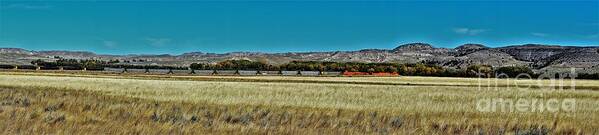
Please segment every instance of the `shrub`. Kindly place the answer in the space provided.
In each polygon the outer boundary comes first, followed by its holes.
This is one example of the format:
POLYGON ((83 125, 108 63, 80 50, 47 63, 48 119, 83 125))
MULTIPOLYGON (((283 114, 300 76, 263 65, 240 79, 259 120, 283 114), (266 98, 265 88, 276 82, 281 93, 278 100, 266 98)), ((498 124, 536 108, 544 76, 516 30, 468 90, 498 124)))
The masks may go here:
POLYGON ((534 74, 532 70, 529 68, 525 66, 506 66, 508 67, 503 67, 499 68, 495 71, 497 74, 497 75, 501 74, 505 74, 509 76, 507 77, 516 77, 520 74, 527 74, 532 76, 534 74))

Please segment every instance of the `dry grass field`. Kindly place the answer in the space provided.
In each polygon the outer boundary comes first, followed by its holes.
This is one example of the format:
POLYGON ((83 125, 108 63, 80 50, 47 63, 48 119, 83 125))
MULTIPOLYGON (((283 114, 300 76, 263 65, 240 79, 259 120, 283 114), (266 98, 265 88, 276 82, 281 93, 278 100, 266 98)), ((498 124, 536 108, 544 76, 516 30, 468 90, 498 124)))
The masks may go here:
MULTIPOLYGON (((128 134, 232 134, 236 133, 315 134, 599 134, 599 81, 583 80, 575 80, 576 90, 551 90, 550 81, 499 79, 418 77, 291 77, 269 76, 244 77, 228 76, 173 76, 85 74, 37 73, 15 72, 0 72, 0 132, 7 134, 105 134, 109 133, 128 134), (477 109, 477 100, 498 98, 512 100, 521 99, 556 100, 571 99, 575 101, 575 111, 500 111, 482 112, 477 109), (478 82, 492 82, 493 87, 478 87, 478 82), (535 86, 525 89, 515 88, 514 84, 523 85, 534 84, 535 86)), ((570 80, 563 84, 570 88, 570 80)))

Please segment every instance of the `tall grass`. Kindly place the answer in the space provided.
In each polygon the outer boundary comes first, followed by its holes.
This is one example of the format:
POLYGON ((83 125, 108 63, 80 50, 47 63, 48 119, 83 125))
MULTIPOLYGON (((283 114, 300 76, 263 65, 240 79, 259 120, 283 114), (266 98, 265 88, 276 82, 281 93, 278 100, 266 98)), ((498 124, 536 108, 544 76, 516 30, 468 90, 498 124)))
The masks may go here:
MULTIPOLYGON (((35 117, 29 125, 41 126, 39 131, 66 132, 77 132, 92 131, 94 127, 108 127, 113 132, 133 131, 130 133, 190 133, 196 131, 230 133, 238 132, 259 133, 269 132, 290 133, 306 132, 319 133, 425 133, 519 133, 528 132, 573 134, 578 133, 597 134, 599 115, 596 104, 599 99, 599 92, 592 90, 562 91, 551 91, 540 89, 520 90, 507 87, 487 90, 480 90, 476 87, 388 85, 320 83, 268 82, 263 81, 251 82, 227 81, 219 80, 205 81, 129 79, 14 75, 2 75, 0 79, 3 94, 2 101, 11 103, 2 107, 9 111, 2 111, 0 119, 16 123, 29 122, 25 119, 14 119, 11 113, 16 111, 37 112, 52 123, 59 123, 59 128, 43 128, 47 123, 34 123, 40 120, 35 117), (574 98, 577 102, 576 112, 481 112, 476 110, 476 101, 483 98, 498 98, 515 99, 522 98, 557 99, 574 98), (105 107, 82 113, 87 104, 105 107), (14 106, 21 103, 23 99, 27 99, 31 107, 14 106), (123 128, 113 127, 109 121, 117 121, 113 124, 126 123, 123 128), (80 118, 91 120, 90 124, 79 123, 80 118), (58 110, 57 113, 48 113, 45 109, 58 110), (83 127, 88 130, 76 130, 83 127), (189 121, 201 121, 196 123, 189 121)), ((20 127, 1 125, 8 131, 28 131, 20 127)), ((394 82, 392 78, 376 78, 368 81, 377 81, 394 82)), ((341 81, 362 81, 346 78, 331 78, 341 81)), ((434 82, 435 78, 416 78, 426 82, 434 82)), ((462 80, 456 79, 456 84, 461 81, 470 82, 469 79, 462 80)), ((289 78, 275 78, 283 81, 289 78)), ((309 78, 290 78, 293 79, 311 79, 309 78)), ((326 78, 312 78, 317 80, 326 78)))

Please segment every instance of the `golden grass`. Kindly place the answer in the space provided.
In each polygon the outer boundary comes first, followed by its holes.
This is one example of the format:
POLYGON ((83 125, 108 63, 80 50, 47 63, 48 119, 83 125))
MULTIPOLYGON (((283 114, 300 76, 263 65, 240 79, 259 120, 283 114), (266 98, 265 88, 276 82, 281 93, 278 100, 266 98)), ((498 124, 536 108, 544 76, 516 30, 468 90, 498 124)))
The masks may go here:
POLYGON ((63 72, 50 72, 46 71, 24 72, 0 72, 0 75, 18 75, 41 76, 91 77, 92 78, 109 78, 148 79, 175 80, 209 81, 244 82, 283 82, 306 83, 325 83, 348 84, 361 84, 384 85, 405 85, 428 86, 454 86, 483 87, 489 87, 493 88, 497 87, 522 88, 542 88, 548 90, 553 89, 557 90, 559 86, 553 86, 553 84, 562 86, 566 89, 572 89, 569 87, 574 85, 575 89, 599 90, 599 81, 595 80, 575 80, 573 85, 571 80, 567 79, 561 80, 517 79, 512 78, 508 79, 482 78, 468 78, 446 77, 424 77, 412 76, 390 77, 316 77, 294 76, 204 76, 184 75, 180 74, 172 75, 140 74, 136 73, 117 74, 106 72, 81 72, 77 71, 63 72))
MULTIPOLYGON (((136 118, 122 118, 119 122, 130 120, 140 124, 132 127, 134 133, 172 133, 178 130, 169 123, 156 118, 153 113, 157 110, 165 110, 164 117, 174 117, 169 110, 174 107, 186 110, 181 117, 187 121, 194 115, 201 117, 201 107, 220 117, 229 117, 217 120, 209 128, 200 124, 188 124, 178 125, 180 130, 175 133, 190 133, 196 130, 221 133, 231 133, 239 131, 254 133, 276 132, 281 133, 295 133, 307 131, 313 133, 404 133, 432 134, 445 133, 513 133, 525 131, 546 131, 550 133, 571 134, 579 133, 597 134, 599 125, 599 112, 597 104, 599 100, 599 91, 579 89, 575 91, 554 91, 537 88, 519 90, 512 87, 500 87, 481 90, 471 85, 479 80, 471 79, 425 77, 289 77, 183 77, 173 76, 167 78, 151 76, 97 76, 92 75, 78 76, 59 74, 44 75, 36 74, 2 74, 0 78, 0 86, 6 87, 1 92, 20 93, 3 99, 13 102, 20 98, 32 98, 39 101, 39 107, 29 107, 24 109, 38 110, 49 107, 49 103, 41 103, 45 101, 73 104, 62 108, 68 110, 63 112, 66 118, 59 128, 50 129, 42 128, 38 131, 28 131, 23 129, 19 131, 38 133, 44 131, 75 133, 92 132, 91 127, 112 127, 111 133, 125 133, 126 128, 118 128, 96 123, 87 124, 88 130, 75 130, 81 127, 78 120, 104 113, 116 113, 111 107, 84 113, 71 108, 86 107, 81 102, 99 104, 110 106, 114 104, 124 104, 119 113, 124 113, 136 118), (564 99, 571 98, 576 100, 576 112, 481 112, 476 109, 477 100, 486 98, 523 99, 564 99), (291 122, 270 122, 271 118, 257 117, 260 110, 267 110, 276 114, 287 114, 291 122), (40 93, 68 93, 74 95, 56 96, 40 96, 40 93), (390 85, 386 83, 419 83, 424 85, 390 85), (428 86, 423 84, 441 83, 452 84, 447 86, 428 86), (156 103, 169 105, 151 108, 147 106, 156 103), (238 120, 230 121, 234 118, 238 119, 252 117, 241 124, 238 120), (374 83, 334 83, 336 82, 378 82, 374 83), (98 98, 87 102, 90 97, 98 98), (201 78, 205 81, 192 81, 201 78)), ((575 82, 579 85, 593 87, 599 84, 595 81, 584 80, 575 82)), ((118 116, 106 115, 98 115, 107 122, 118 116)), ((0 120, 21 123, 28 120, 12 120, 0 116, 0 120)), ((18 130, 6 125, 0 125, 11 131, 18 130)), ((44 123, 31 123, 28 125, 44 126, 44 123)), ((5 110, 1 115, 7 115, 5 110)), ((45 115, 56 115, 52 114, 41 113, 45 115)), ((521 80, 525 82, 532 80, 521 80)))

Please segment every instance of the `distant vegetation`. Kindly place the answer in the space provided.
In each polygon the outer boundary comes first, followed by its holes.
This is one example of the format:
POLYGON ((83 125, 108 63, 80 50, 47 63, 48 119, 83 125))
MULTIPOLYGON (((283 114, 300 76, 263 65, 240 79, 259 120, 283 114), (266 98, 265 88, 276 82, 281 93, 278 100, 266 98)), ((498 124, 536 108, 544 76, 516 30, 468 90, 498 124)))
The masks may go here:
POLYGON ((189 69, 186 67, 176 66, 172 66, 154 65, 140 65, 122 64, 111 64, 107 65, 103 65, 106 67, 113 68, 119 68, 136 69, 166 69, 181 70, 185 70, 189 69))
POLYGON ((330 62, 308 61, 293 61, 278 66, 266 64, 265 62, 257 62, 246 60, 227 60, 214 64, 198 63, 194 63, 189 66, 193 69, 214 70, 280 70, 295 71, 299 70, 304 71, 339 71, 362 72, 396 72, 400 71, 402 67, 406 70, 412 70, 409 68, 414 68, 414 74, 425 74, 425 72, 435 72, 431 70, 442 68, 433 65, 429 65, 419 64, 422 68, 416 68, 417 65, 413 64, 382 63, 369 63, 347 62, 330 62))
POLYGON ((105 64, 106 65, 111 64, 111 62, 108 62, 100 60, 87 60, 67 59, 60 59, 53 62, 49 62, 41 60, 37 59, 39 60, 32 61, 31 64, 36 65, 42 67, 46 69, 57 69, 61 67, 66 69, 75 70, 87 69, 88 70, 103 70, 105 64))
POLYGON ((281 65, 280 68, 284 70, 296 70, 319 71, 339 71, 362 72, 397 72, 398 70, 399 64, 391 63, 366 63, 348 62, 344 63, 338 62, 327 62, 307 61, 294 61, 281 65))
POLYGON ((501 67, 496 70, 497 73, 502 74, 508 75, 510 77, 516 77, 520 74, 524 73, 530 75, 534 75, 533 71, 529 68, 524 66, 510 66, 508 67, 501 67))
POLYGON ((577 79, 599 79, 599 73, 595 73, 591 74, 587 73, 581 73, 583 74, 578 74, 577 79))
MULTIPOLYGON (((166 66, 158 65, 142 65, 122 64, 118 64, 121 62, 118 60, 112 60, 108 61, 98 60, 91 60, 85 59, 81 60, 73 59, 61 59, 54 61, 46 61, 38 59, 31 62, 31 64, 39 66, 45 69, 58 69, 61 67, 67 70, 81 70, 85 68, 88 70, 102 70, 106 67, 115 68, 119 68, 142 69, 187 69, 187 67, 166 66)), ((123 61, 126 63, 128 61, 123 61)))
POLYGON ((488 65, 472 65, 465 69, 460 69, 446 68, 432 64, 419 63, 413 64, 385 63, 369 63, 347 62, 330 62, 308 61, 293 61, 277 66, 267 64, 264 62, 258 62, 246 60, 227 60, 215 64, 199 63, 194 63, 190 65, 190 69, 203 70, 269 70, 274 71, 278 70, 297 71, 333 71, 346 72, 344 71, 353 72, 367 72, 371 73, 376 72, 385 72, 392 73, 399 72, 400 75, 413 76, 430 76, 453 77, 493 77, 497 74, 506 74, 510 77, 515 77, 521 73, 526 73, 532 76, 535 76, 530 68, 517 66, 511 67, 503 67, 496 69, 488 65))
MULTIPOLYGON (((87 60, 65 59, 60 59, 55 61, 33 60, 32 64, 42 67, 42 69, 58 69, 61 67, 66 70, 80 70, 85 68, 88 70, 102 70, 106 67, 115 68, 142 69, 162 69, 185 70, 191 69, 196 70, 248 70, 271 71, 323 71, 346 72, 388 73, 397 73, 406 76, 427 76, 450 77, 494 77, 498 76, 503 78, 508 77, 513 78, 524 73, 535 79, 540 74, 535 74, 528 66, 519 66, 493 67, 489 65, 471 65, 466 68, 448 68, 439 66, 433 63, 413 63, 409 64, 389 63, 371 63, 349 62, 332 62, 310 61, 293 61, 280 65, 271 65, 263 61, 239 60, 227 60, 216 63, 193 63, 188 66, 141 65, 125 64, 117 60, 104 61, 100 60, 87 60)), ((590 74, 588 73, 581 73, 576 77, 580 79, 599 79, 599 73, 590 74)), ((35 66, 27 65, 19 65, 19 69, 35 69, 35 66)), ((14 65, 0 65, 0 68, 8 69, 14 67, 14 65)))
POLYGON ((277 67, 272 65, 266 64, 266 62, 258 62, 246 60, 226 60, 215 64, 199 63, 192 63, 190 66, 191 69, 200 70, 278 70, 278 68, 277 67))

